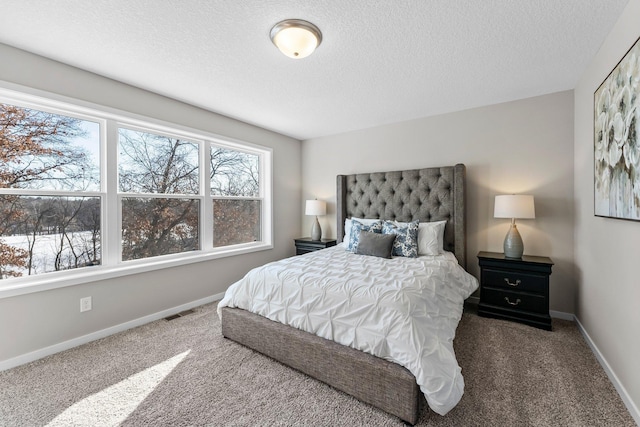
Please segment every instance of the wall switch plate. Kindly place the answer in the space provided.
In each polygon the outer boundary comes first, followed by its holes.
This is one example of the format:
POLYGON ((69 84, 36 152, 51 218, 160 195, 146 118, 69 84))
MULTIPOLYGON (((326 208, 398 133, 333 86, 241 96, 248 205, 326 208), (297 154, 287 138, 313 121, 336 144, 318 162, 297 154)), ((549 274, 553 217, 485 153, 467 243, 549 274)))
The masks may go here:
POLYGON ((80 299, 80 312, 90 311, 92 308, 92 297, 85 297, 80 299))

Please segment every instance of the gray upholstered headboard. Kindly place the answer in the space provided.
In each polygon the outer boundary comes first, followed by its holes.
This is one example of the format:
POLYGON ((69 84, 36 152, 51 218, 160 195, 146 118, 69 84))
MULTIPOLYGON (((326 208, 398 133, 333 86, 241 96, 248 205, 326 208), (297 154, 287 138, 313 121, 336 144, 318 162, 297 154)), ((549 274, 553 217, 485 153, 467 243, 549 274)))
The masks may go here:
POLYGON ((453 166, 386 172, 345 175, 337 175, 337 235, 340 240, 344 235, 344 220, 351 217, 388 219, 405 222, 417 220, 424 222, 447 220, 444 239, 444 249, 454 253, 460 265, 466 269, 466 227, 465 204, 465 164, 458 164, 453 166))

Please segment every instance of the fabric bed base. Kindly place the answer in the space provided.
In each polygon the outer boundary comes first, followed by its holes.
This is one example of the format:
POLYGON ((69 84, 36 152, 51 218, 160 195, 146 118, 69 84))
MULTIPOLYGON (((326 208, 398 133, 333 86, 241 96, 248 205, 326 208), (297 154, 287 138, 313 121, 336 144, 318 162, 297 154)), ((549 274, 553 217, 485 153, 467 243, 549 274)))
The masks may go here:
POLYGON ((221 311, 222 332, 223 336, 255 350, 361 400, 400 418, 413 425, 417 422, 424 399, 413 375, 404 367, 369 354, 268 319, 241 309, 224 307, 221 311))

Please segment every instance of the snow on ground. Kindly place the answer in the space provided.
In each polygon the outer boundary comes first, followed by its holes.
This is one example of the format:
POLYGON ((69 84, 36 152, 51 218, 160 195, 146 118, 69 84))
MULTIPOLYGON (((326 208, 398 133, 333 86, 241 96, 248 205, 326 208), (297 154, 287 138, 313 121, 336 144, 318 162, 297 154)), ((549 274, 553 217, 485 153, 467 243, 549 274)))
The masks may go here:
MULTIPOLYGON (((55 265, 56 255, 59 251, 62 234, 49 234, 45 235, 37 235, 33 251, 32 271, 31 275, 55 271, 55 265)), ((89 231, 71 233, 73 245, 77 254, 92 249, 91 232, 89 231)), ((5 244, 28 251, 29 245, 29 240, 26 235, 1 236, 0 238, 5 244)), ((75 265, 73 254, 68 243, 65 238, 63 249, 61 253, 63 261, 64 269, 68 268, 67 265, 75 265)), ((12 270, 21 272, 23 276, 29 275, 28 268, 17 268, 13 267, 12 270)), ((86 256, 79 262, 84 263, 90 260, 86 256)), ((98 257, 100 255, 98 242, 98 257)))

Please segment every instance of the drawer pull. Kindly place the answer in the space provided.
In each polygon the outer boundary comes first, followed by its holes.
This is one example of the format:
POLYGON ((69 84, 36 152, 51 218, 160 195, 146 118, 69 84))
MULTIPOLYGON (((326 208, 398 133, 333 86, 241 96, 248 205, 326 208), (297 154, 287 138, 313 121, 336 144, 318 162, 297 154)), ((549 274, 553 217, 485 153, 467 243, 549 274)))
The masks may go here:
POLYGON ((513 306, 517 306, 521 301, 518 297, 515 302, 511 302, 509 298, 510 297, 504 297, 505 301, 509 304, 513 306))
POLYGON ((521 284, 521 280, 516 280, 515 283, 511 283, 509 280, 509 278, 504 278, 504 280, 509 286, 516 287, 520 284, 521 284))

